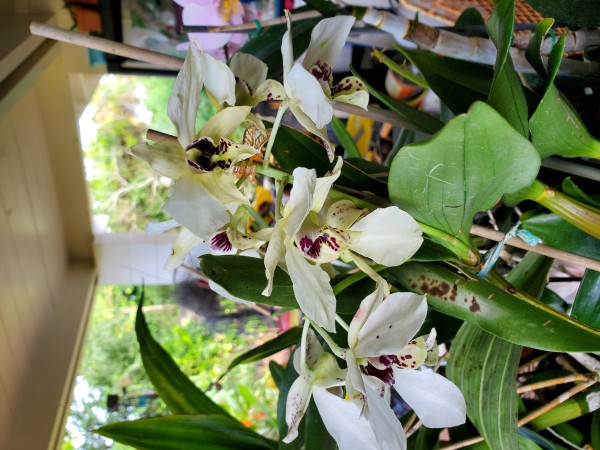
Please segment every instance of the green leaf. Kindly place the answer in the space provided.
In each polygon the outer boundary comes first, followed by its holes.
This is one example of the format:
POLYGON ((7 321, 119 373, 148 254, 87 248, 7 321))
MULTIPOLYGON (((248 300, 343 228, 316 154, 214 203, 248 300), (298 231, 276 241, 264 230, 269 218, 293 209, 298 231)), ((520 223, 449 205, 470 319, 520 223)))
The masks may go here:
POLYGON ((533 143, 543 159, 553 155, 558 155, 569 158, 585 156, 596 158, 600 158, 600 141, 591 136, 574 108, 555 86, 553 82, 561 62, 564 47, 565 37, 563 34, 552 50, 548 62, 548 86, 544 96, 538 105, 529 122, 529 126, 533 143))
POLYGON ((388 198, 387 176, 388 168, 360 158, 351 158, 344 161, 341 172, 336 184, 358 190, 372 193, 383 198, 388 198), (383 176, 377 176, 381 174, 386 174, 383 176))
POLYGON ((553 259, 544 256, 533 252, 528 252, 515 268, 511 270, 507 277, 507 281, 524 292, 535 298, 540 299, 547 283, 547 279, 549 271, 553 263, 553 259))
POLYGON ((534 34, 529 43, 526 49, 525 54, 527 60, 536 71, 542 78, 546 78, 547 74, 541 55, 541 49, 546 35, 554 23, 554 19, 548 18, 549 19, 544 19, 537 24, 535 30, 534 34))
POLYGON ((284 372, 285 368, 279 364, 274 361, 270 361, 269 364, 269 369, 274 382, 278 389, 280 390, 283 379, 284 372))
POLYGON ((230 418, 217 415, 177 415, 123 422, 103 426, 95 431, 100 435, 131 446, 148 450, 196 450, 200 448, 204 450, 273 449, 264 438, 230 418))
POLYGON ((424 132, 431 134, 436 132, 442 128, 443 123, 428 114, 408 105, 380 92, 375 89, 351 67, 352 73, 364 83, 370 94, 396 113, 403 120, 417 127, 424 132))
POLYGON ((275 157, 279 165, 285 170, 291 173, 295 168, 300 167, 312 168, 316 170, 318 176, 322 176, 334 167, 329 161, 325 150, 323 146, 314 140, 292 128, 285 126, 280 126, 272 149, 272 153, 275 157))
MULTIPOLYGON (((271 296, 263 296, 262 292, 266 284, 264 261, 261 259, 243 256, 229 255, 216 256, 212 255, 205 255, 200 258, 200 266, 203 272, 209 279, 223 287, 233 296, 258 303, 280 306, 297 309, 298 305, 293 293, 292 282, 288 274, 278 267, 275 272, 273 290, 271 296)), ((354 314, 360 303, 366 295, 374 290, 367 280, 364 284, 353 284, 354 289, 347 289, 338 295, 337 313, 342 314, 354 314)), ((338 282, 341 277, 333 281, 338 282)))
POLYGON ((143 301, 143 296, 138 307, 135 326, 136 334, 140 347, 142 361, 146 372, 160 397, 173 414, 216 414, 231 418, 225 410, 215 403, 190 381, 186 375, 181 371, 171 357, 150 334, 142 309, 143 301))
POLYGON ((571 311, 571 315, 578 320, 600 330, 600 272, 589 269, 587 269, 576 295, 571 311))
POLYGON ((544 16, 554 18, 560 23, 569 27, 594 29, 600 25, 600 12, 597 1, 593 0, 527 0, 527 3, 544 16))
POLYGON ((517 191, 531 184, 538 172, 540 163, 539 156, 529 141, 518 134, 499 114, 486 104, 477 101, 466 114, 460 115, 452 120, 439 132, 425 142, 404 147, 393 160, 390 170, 389 187, 390 197, 394 204, 406 211, 419 221, 453 236, 470 246, 469 232, 475 213, 492 208, 503 194, 517 191))
POLYGON ((229 372, 235 367, 241 364, 245 364, 258 361, 281 351, 295 344, 300 340, 302 333, 302 329, 298 327, 292 327, 273 339, 264 343, 258 347, 254 348, 235 358, 229 365, 224 375, 229 372))
POLYGON ((555 214, 542 214, 522 219, 523 228, 542 239, 545 244, 565 251, 588 257, 593 259, 600 260, 600 240, 597 239, 567 222, 559 216, 555 214))
POLYGON ((306 0, 305 3, 312 8, 318 11, 325 16, 330 17, 336 15, 341 10, 336 5, 331 2, 323 0, 306 0))
POLYGON ((305 448, 312 450, 337 450, 337 444, 333 437, 329 433, 326 428, 319 413, 318 409, 313 399, 311 399, 304 418, 305 426, 305 448))
POLYGON ((528 425, 534 431, 542 430, 574 419, 582 416, 586 414, 597 410, 600 404, 600 387, 592 387, 589 391, 583 392, 563 402, 531 421, 528 425))
POLYGON ((508 286, 504 290, 486 281, 472 276, 468 278, 433 263, 424 263, 410 262, 398 267, 385 269, 390 281, 403 288, 421 294, 426 293, 429 305, 434 309, 449 315, 476 325, 494 335, 515 344, 551 351, 598 351, 600 347, 600 332, 535 300, 524 294, 512 295, 508 292, 515 289, 508 286))
POLYGON ((493 76, 493 72, 491 68, 480 64, 451 58, 417 50, 408 50, 397 47, 419 70, 431 88, 450 109, 457 115, 466 112, 473 103, 477 101, 485 102, 489 93, 493 76))
POLYGON ((593 416, 591 426, 591 438, 592 448, 600 448, 600 411, 596 411, 593 416))
POLYGON ((537 433, 525 427, 519 427, 520 441, 519 439, 520 444, 524 444, 527 440, 533 443, 533 447, 529 444, 528 444, 522 448, 529 450, 530 448, 533 449, 543 448, 545 450, 567 450, 566 448, 555 443, 549 440, 537 433))
POLYGON ((467 28, 471 26, 479 26, 484 27, 485 23, 484 19, 480 12, 477 8, 471 7, 466 9, 461 13, 454 26, 457 29, 462 29, 467 28))
POLYGON ((521 348, 496 337, 469 323, 464 323, 454 339, 445 373, 459 388, 464 395, 467 406, 467 415, 489 445, 493 445, 494 449, 506 449, 510 450, 518 448, 517 429, 517 410, 516 377, 521 348))
POLYGON ((600 203, 592 198, 588 195, 572 181, 570 177, 567 177, 562 184, 562 189, 563 193, 576 200, 590 205, 600 209, 600 203))
MULTIPOLYGON (((283 36, 287 29, 287 25, 283 24, 271 26, 261 30, 258 35, 248 41, 239 51, 244 53, 251 54, 264 62, 268 67, 268 78, 273 78, 276 74, 281 72, 283 65, 282 61, 281 44, 283 36)), ((308 46, 310 41, 312 29, 322 18, 317 17, 309 19, 294 21, 292 25, 292 39, 294 55, 300 55, 308 46)), ((306 8, 295 10, 292 13, 306 10, 306 8)))
POLYGON ((340 143, 344 149, 346 158, 361 158, 361 154, 354 141, 352 137, 348 132, 345 126, 341 120, 334 115, 332 118, 331 125, 334 132, 340 143))
POLYGON ((514 68, 510 54, 510 50, 514 26, 515 0, 501 0, 497 5, 486 26, 489 35, 498 50, 494 70, 494 76, 488 99, 488 103, 498 111, 522 136, 528 137, 529 133, 527 104, 523 88, 518 75, 514 68))

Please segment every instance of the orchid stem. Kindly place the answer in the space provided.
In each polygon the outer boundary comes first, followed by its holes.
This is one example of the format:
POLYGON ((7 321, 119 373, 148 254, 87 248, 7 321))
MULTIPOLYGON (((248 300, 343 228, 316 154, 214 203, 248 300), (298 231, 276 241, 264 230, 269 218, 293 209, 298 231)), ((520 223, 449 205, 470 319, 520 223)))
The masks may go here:
POLYGON ((428 235, 431 239, 450 250, 464 262, 472 267, 476 267, 480 262, 481 258, 479 254, 474 252, 468 245, 464 243, 454 236, 452 236, 438 229, 421 222, 418 223, 424 233, 428 235))
POLYGON ((310 322, 311 326, 315 329, 328 345, 333 353, 338 357, 344 359, 345 352, 336 344, 325 330, 316 324, 310 319, 306 317, 306 320, 310 322))
POLYGON ((349 330, 349 325, 337 314, 336 313, 335 318, 336 322, 346 331, 348 332, 349 330))
POLYGON ((302 333, 301 342, 301 347, 300 364, 301 370, 306 371, 309 369, 306 365, 306 347, 308 331, 310 327, 310 320, 305 320, 302 333))
POLYGON ((276 136, 279 127, 284 114, 287 108, 288 104, 288 100, 283 100, 280 105, 274 122, 271 131, 265 152, 264 157, 263 167, 267 168, 269 165, 269 161, 271 152, 276 136))
POLYGON ((276 180, 287 181, 285 182, 290 183, 293 181, 293 177, 288 173, 279 169, 272 167, 258 166, 257 164, 256 168, 256 172, 260 174, 265 176, 270 177, 276 180))
MULTIPOLYGON (((336 284, 333 288, 333 292, 336 296, 345 289, 350 286, 368 276, 365 272, 360 271, 353 274, 336 284)), ((372 267, 372 271, 379 272, 387 268, 387 266, 381 265, 377 265, 372 267)))
POLYGON ((261 229, 268 228, 269 226, 264 220, 262 216, 249 205, 244 205, 245 209, 246 208, 250 215, 256 222, 261 229))

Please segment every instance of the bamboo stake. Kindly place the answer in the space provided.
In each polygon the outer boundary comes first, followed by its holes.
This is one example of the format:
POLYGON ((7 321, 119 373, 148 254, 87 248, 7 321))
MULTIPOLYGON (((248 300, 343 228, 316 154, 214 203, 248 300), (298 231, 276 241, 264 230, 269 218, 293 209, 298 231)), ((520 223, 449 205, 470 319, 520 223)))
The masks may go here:
POLYGON ((587 381, 598 378, 596 373, 590 374, 578 374, 570 375, 558 378, 547 380, 518 387, 517 390, 517 394, 521 394, 526 392, 530 392, 541 389, 567 383, 587 381))
MULTIPOLYGON (((50 25, 32 22, 30 28, 31 34, 83 47, 94 49, 108 53, 176 70, 180 70, 184 60, 179 58, 133 46, 120 43, 105 39, 63 29, 50 25)), ((399 118, 392 111, 370 107, 368 111, 356 106, 338 102, 334 102, 334 109, 348 113, 370 118, 377 121, 389 123, 404 128, 420 131, 420 128, 399 118)))
MULTIPOLYGON (((534 247, 527 244, 518 237, 513 237, 506 242, 506 244, 514 247, 544 255, 552 258, 586 267, 600 272, 600 261, 566 252, 543 244, 539 244, 534 247)), ((474 224, 471 230, 471 234, 495 241, 499 242, 504 238, 505 234, 474 224)))
POLYGON ((39 36, 83 47, 89 48, 120 56, 129 58, 172 69, 179 70, 183 63, 183 59, 148 50, 116 42, 110 40, 81 33, 74 32, 50 25, 36 22, 32 22, 30 26, 30 30, 33 35, 39 36))
MULTIPOLYGON (((272 19, 263 21, 255 21, 241 24, 216 26, 190 25, 183 26, 184 32, 211 32, 222 33, 245 32, 249 32, 257 30, 259 27, 262 28, 286 23, 286 17, 283 16, 272 19)), ((317 11, 305 11, 291 15, 293 21, 296 21, 320 17, 323 15, 317 11)))

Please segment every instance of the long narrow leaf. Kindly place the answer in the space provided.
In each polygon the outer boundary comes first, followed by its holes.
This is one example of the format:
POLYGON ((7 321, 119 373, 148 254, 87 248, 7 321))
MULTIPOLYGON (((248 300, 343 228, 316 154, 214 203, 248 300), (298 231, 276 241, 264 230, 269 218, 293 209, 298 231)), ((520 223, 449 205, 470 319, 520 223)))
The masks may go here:
POLYGON ((263 359, 289 347, 297 343, 300 339, 302 333, 302 329, 298 327, 293 327, 271 340, 266 342, 261 345, 242 354, 235 358, 229 365, 224 375, 232 370, 236 366, 253 362, 263 359))
POLYGON ((144 419, 107 425, 95 431, 101 435, 114 440, 134 447, 149 450, 236 450, 240 449, 255 450, 271 449, 275 448, 259 435, 235 421, 227 417, 215 415, 178 415, 144 419))
POLYGON ((571 315, 582 322, 590 325, 600 330, 600 272, 595 271, 588 269, 585 273, 572 307, 571 315))
POLYGON ((338 139, 340 143, 344 149, 346 158, 361 158, 361 154, 355 143, 353 138, 348 132, 342 121, 334 115, 331 123, 334 133, 338 139))
POLYGON ((428 302, 431 307, 452 316, 469 322, 478 326, 492 334, 515 344, 551 351, 600 351, 600 331, 578 321, 547 306, 524 294, 518 296, 512 295, 508 291, 516 292, 509 286, 502 289, 474 276, 469 278, 451 271, 437 264, 410 262, 396 268, 389 268, 386 272, 390 277, 390 281, 394 280, 405 289, 407 288, 414 292, 427 294, 428 302))
POLYGON ((152 336, 148 328, 142 309, 143 303, 143 298, 138 307, 135 327, 143 364, 147 374, 159 395, 173 414, 214 414, 232 418, 225 410, 215 403, 190 381, 188 377, 181 371, 171 357, 152 336))

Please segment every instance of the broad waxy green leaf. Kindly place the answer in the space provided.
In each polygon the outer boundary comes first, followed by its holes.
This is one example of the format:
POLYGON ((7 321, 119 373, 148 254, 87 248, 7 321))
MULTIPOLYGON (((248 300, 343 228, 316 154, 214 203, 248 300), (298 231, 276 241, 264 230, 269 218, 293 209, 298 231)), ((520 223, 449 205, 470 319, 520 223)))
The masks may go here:
POLYGON ((486 104, 477 101, 466 114, 460 115, 452 120, 439 132, 425 142, 404 147, 395 157, 390 169, 389 186, 390 197, 393 203, 410 214, 417 220, 445 232, 470 246, 469 232, 474 215, 478 212, 487 210, 494 206, 504 193, 515 192, 532 183, 539 170, 540 161, 539 156, 529 141, 517 133, 499 114, 486 104))
POLYGON ((396 281, 404 288, 420 294, 425 293, 431 307, 449 315, 476 325, 492 334, 515 344, 551 351, 598 351, 600 347, 600 332, 570 317, 556 311, 524 294, 518 297, 486 281, 457 274, 437 264, 410 262, 398 267, 385 269, 390 281, 396 281))
POLYGON ((368 90, 370 95, 376 98, 393 111, 396 112, 399 117, 407 122, 412 124, 419 129, 423 131, 431 134, 436 132, 442 128, 443 123, 431 116, 419 110, 378 91, 374 88, 351 67, 352 73, 364 83, 368 90))
POLYGON ((189 379, 179 368, 170 356, 151 335, 142 310, 143 302, 143 297, 137 311, 135 328, 137 339, 139 343, 142 361, 146 372, 160 397, 173 414, 212 414, 221 415, 232 420, 230 415, 222 408, 214 402, 192 383, 189 379))
POLYGON ((227 373, 240 364, 244 364, 258 361, 281 351, 295 344, 300 340, 302 333, 302 329, 298 327, 294 327, 287 330, 273 339, 270 340, 257 347, 250 350, 235 358, 229 365, 225 373, 227 373))
POLYGON ((417 50, 409 50, 397 47, 419 70, 423 75, 431 88, 450 109, 456 114, 465 113, 474 102, 479 101, 485 102, 489 93, 493 76, 493 72, 489 67, 475 63, 451 58, 417 50))
POLYGON ((515 0, 500 0, 497 5, 486 26, 489 35, 498 50, 494 70, 494 75, 487 102, 498 111, 522 136, 528 137, 529 133, 528 120, 528 108, 523 88, 518 75, 514 68, 510 54, 510 48, 514 26, 515 0))
POLYGON ((571 309, 571 315, 582 322, 600 330, 600 272, 589 269, 587 269, 582 280, 571 309))
POLYGON ((269 369, 274 382, 278 389, 280 389, 281 383, 282 383, 285 369, 284 367, 274 361, 270 361, 269 364, 269 369))
POLYGON ((553 247, 593 259, 600 260, 600 241, 587 233, 570 224, 559 216, 552 213, 550 214, 542 214, 522 219, 523 228, 540 238, 546 244, 553 247))
POLYGON ((518 449, 516 377, 521 348, 488 333, 476 326, 465 322, 454 339, 445 373, 459 388, 464 395, 467 406, 467 415, 488 444, 499 450, 509 450, 518 449))
MULTIPOLYGON (((554 46, 548 59, 547 80, 548 85, 544 96, 538 105, 529 122, 529 126, 533 143, 543 159, 553 155, 558 155, 569 158, 583 156, 600 158, 600 141, 591 136, 575 110, 568 100, 561 94, 554 84, 554 80, 558 71, 563 54, 565 40, 563 35, 554 46)), ((539 74, 544 77, 546 73, 540 55, 540 47, 544 36, 551 24, 548 19, 538 24, 535 36, 528 47, 526 55, 529 61, 539 74)))
POLYGON ((259 435, 230 418, 219 415, 177 415, 143 419, 106 425, 95 431, 103 436, 134 447, 147 450, 195 450, 199 449, 208 450, 236 450, 241 449, 256 450, 277 448, 271 446, 259 435))

